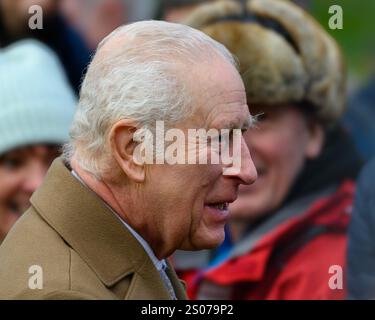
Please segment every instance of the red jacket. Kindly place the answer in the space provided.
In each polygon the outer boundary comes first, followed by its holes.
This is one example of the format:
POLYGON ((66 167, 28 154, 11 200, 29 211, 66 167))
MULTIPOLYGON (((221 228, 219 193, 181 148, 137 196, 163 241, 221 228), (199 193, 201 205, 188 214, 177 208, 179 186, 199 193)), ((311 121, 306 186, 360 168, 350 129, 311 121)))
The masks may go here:
POLYGON ((340 186, 334 194, 320 199, 314 202, 304 214, 288 219, 263 236, 250 250, 239 256, 233 257, 215 267, 199 272, 194 271, 184 272, 182 276, 187 283, 189 297, 193 299, 208 299, 212 298, 221 299, 342 299, 346 297, 345 280, 346 248, 347 238, 346 233, 350 216, 354 192, 354 183, 348 180, 340 186), (342 269, 343 289, 332 287, 332 283, 338 285, 337 277, 340 277, 340 269, 329 270, 338 266, 342 269))

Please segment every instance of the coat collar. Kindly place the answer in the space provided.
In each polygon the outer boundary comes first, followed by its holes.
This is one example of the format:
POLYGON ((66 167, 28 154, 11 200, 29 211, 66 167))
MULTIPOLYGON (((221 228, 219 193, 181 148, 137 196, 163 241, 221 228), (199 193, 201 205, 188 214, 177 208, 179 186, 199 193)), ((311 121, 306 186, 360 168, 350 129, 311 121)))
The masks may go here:
MULTIPOLYGON (((121 222, 95 193, 77 181, 59 157, 52 164, 41 187, 34 193, 30 201, 39 213, 81 257, 94 271, 102 282, 108 287, 113 285, 129 274, 136 273, 143 279, 149 279, 152 283, 157 296, 151 298, 169 299, 169 295, 153 263, 141 245, 121 222)), ((171 279, 179 298, 186 297, 177 277, 172 272, 176 279, 171 279)), ((134 284, 132 289, 136 289, 137 284, 134 284)))

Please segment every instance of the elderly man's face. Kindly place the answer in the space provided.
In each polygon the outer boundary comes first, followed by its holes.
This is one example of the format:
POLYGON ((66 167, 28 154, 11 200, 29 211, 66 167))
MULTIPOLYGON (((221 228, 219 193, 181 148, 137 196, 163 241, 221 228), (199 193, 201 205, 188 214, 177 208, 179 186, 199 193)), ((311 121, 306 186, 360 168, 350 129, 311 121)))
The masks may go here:
MULTIPOLYGON (((148 169, 148 181, 145 187, 145 201, 153 207, 146 208, 147 214, 147 230, 143 230, 142 234, 152 235, 149 241, 155 245, 155 241, 160 241, 160 245, 177 249, 194 250, 215 247, 224 240, 224 226, 229 214, 225 204, 234 201, 237 196, 237 189, 240 184, 249 184, 255 181, 257 174, 245 142, 241 136, 241 168, 239 172, 228 175, 223 175, 223 164, 201 164, 151 165, 148 169)), ((240 130, 247 127, 250 116, 246 102, 244 86, 237 72, 231 65, 219 59, 201 66, 191 73, 191 88, 194 99, 194 112, 192 117, 177 126, 186 132, 187 128, 220 129, 229 128, 231 123, 240 130)), ((198 150, 199 153, 210 153, 210 144, 198 150)))

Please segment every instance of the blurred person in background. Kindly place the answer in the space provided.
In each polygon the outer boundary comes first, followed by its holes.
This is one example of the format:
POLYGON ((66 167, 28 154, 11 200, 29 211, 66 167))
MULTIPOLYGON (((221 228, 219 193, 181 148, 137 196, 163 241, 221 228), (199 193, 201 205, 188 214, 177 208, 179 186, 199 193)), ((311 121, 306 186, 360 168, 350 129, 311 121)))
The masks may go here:
POLYGON ((73 0, 63 0, 61 3, 61 10, 64 15, 72 26, 83 36, 90 49, 95 49, 99 43, 106 35, 119 26, 124 24, 141 20, 148 20, 157 18, 157 12, 160 6, 160 0, 73 0))
POLYGON ((91 52, 80 36, 67 22, 65 18, 60 12, 61 0, 0 0, 0 48, 5 47, 20 39, 31 38, 37 39, 51 48, 58 56, 64 68, 73 89, 78 93, 81 80, 85 69, 89 61, 91 52), (30 29, 29 24, 29 19, 34 15, 29 12, 29 8, 34 5, 39 5, 43 11, 43 25, 42 29, 30 29))
POLYGON ((128 8, 129 0, 63 0, 61 3, 61 9, 64 14, 72 25, 78 30, 91 50, 95 49, 100 41, 113 30, 128 21, 128 8))
POLYGON ((249 107, 252 114, 258 115, 258 125, 244 135, 258 172, 258 180, 251 186, 240 186, 238 199, 230 206, 231 218, 225 242, 217 251, 194 253, 178 252, 174 258, 176 268, 187 282, 189 297, 200 299, 341 299, 345 297, 345 285, 332 288, 330 270, 331 266, 345 267, 347 232, 354 192, 354 181, 361 166, 361 162, 350 140, 338 123, 344 110, 346 97, 346 77, 343 59, 337 44, 310 15, 291 2, 278 0, 252 0, 240 2, 228 0, 202 6, 192 13, 184 22, 203 31, 226 46, 239 60, 241 73, 246 89, 249 107))
POLYGON ((67 81, 65 74, 56 56, 51 50, 35 40, 22 40, 0 50, 0 244, 18 217, 30 206, 29 199, 32 193, 39 187, 46 172, 53 159, 59 155, 61 146, 68 138, 68 132, 75 108, 75 96, 67 81))
POLYGON ((375 124, 374 126, 375 118, 375 75, 373 75, 366 84, 350 97, 348 105, 348 109, 344 116, 343 121, 344 125, 350 133, 362 157, 367 161, 375 157, 375 124))
POLYGON ((375 158, 365 166, 361 173, 357 187, 352 219, 350 223, 348 245, 348 265, 347 269, 348 287, 348 299, 375 299, 375 158))

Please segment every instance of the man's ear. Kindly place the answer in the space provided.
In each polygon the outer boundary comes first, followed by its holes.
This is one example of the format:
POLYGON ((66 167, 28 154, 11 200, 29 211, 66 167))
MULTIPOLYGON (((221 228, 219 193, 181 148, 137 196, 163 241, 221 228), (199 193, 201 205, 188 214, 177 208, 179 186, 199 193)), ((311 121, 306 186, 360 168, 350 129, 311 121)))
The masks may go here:
POLYGON ((318 157, 322 150, 324 144, 325 136, 323 127, 318 123, 315 121, 311 121, 308 125, 309 134, 308 141, 305 152, 308 159, 313 159, 317 157, 318 157))
POLYGON ((118 165, 127 177, 132 180, 138 183, 144 182, 145 176, 145 165, 140 163, 136 161, 135 154, 135 150, 138 143, 133 140, 134 134, 138 129, 137 125, 135 121, 130 119, 122 119, 114 124, 110 130, 109 137, 112 154, 118 165))

